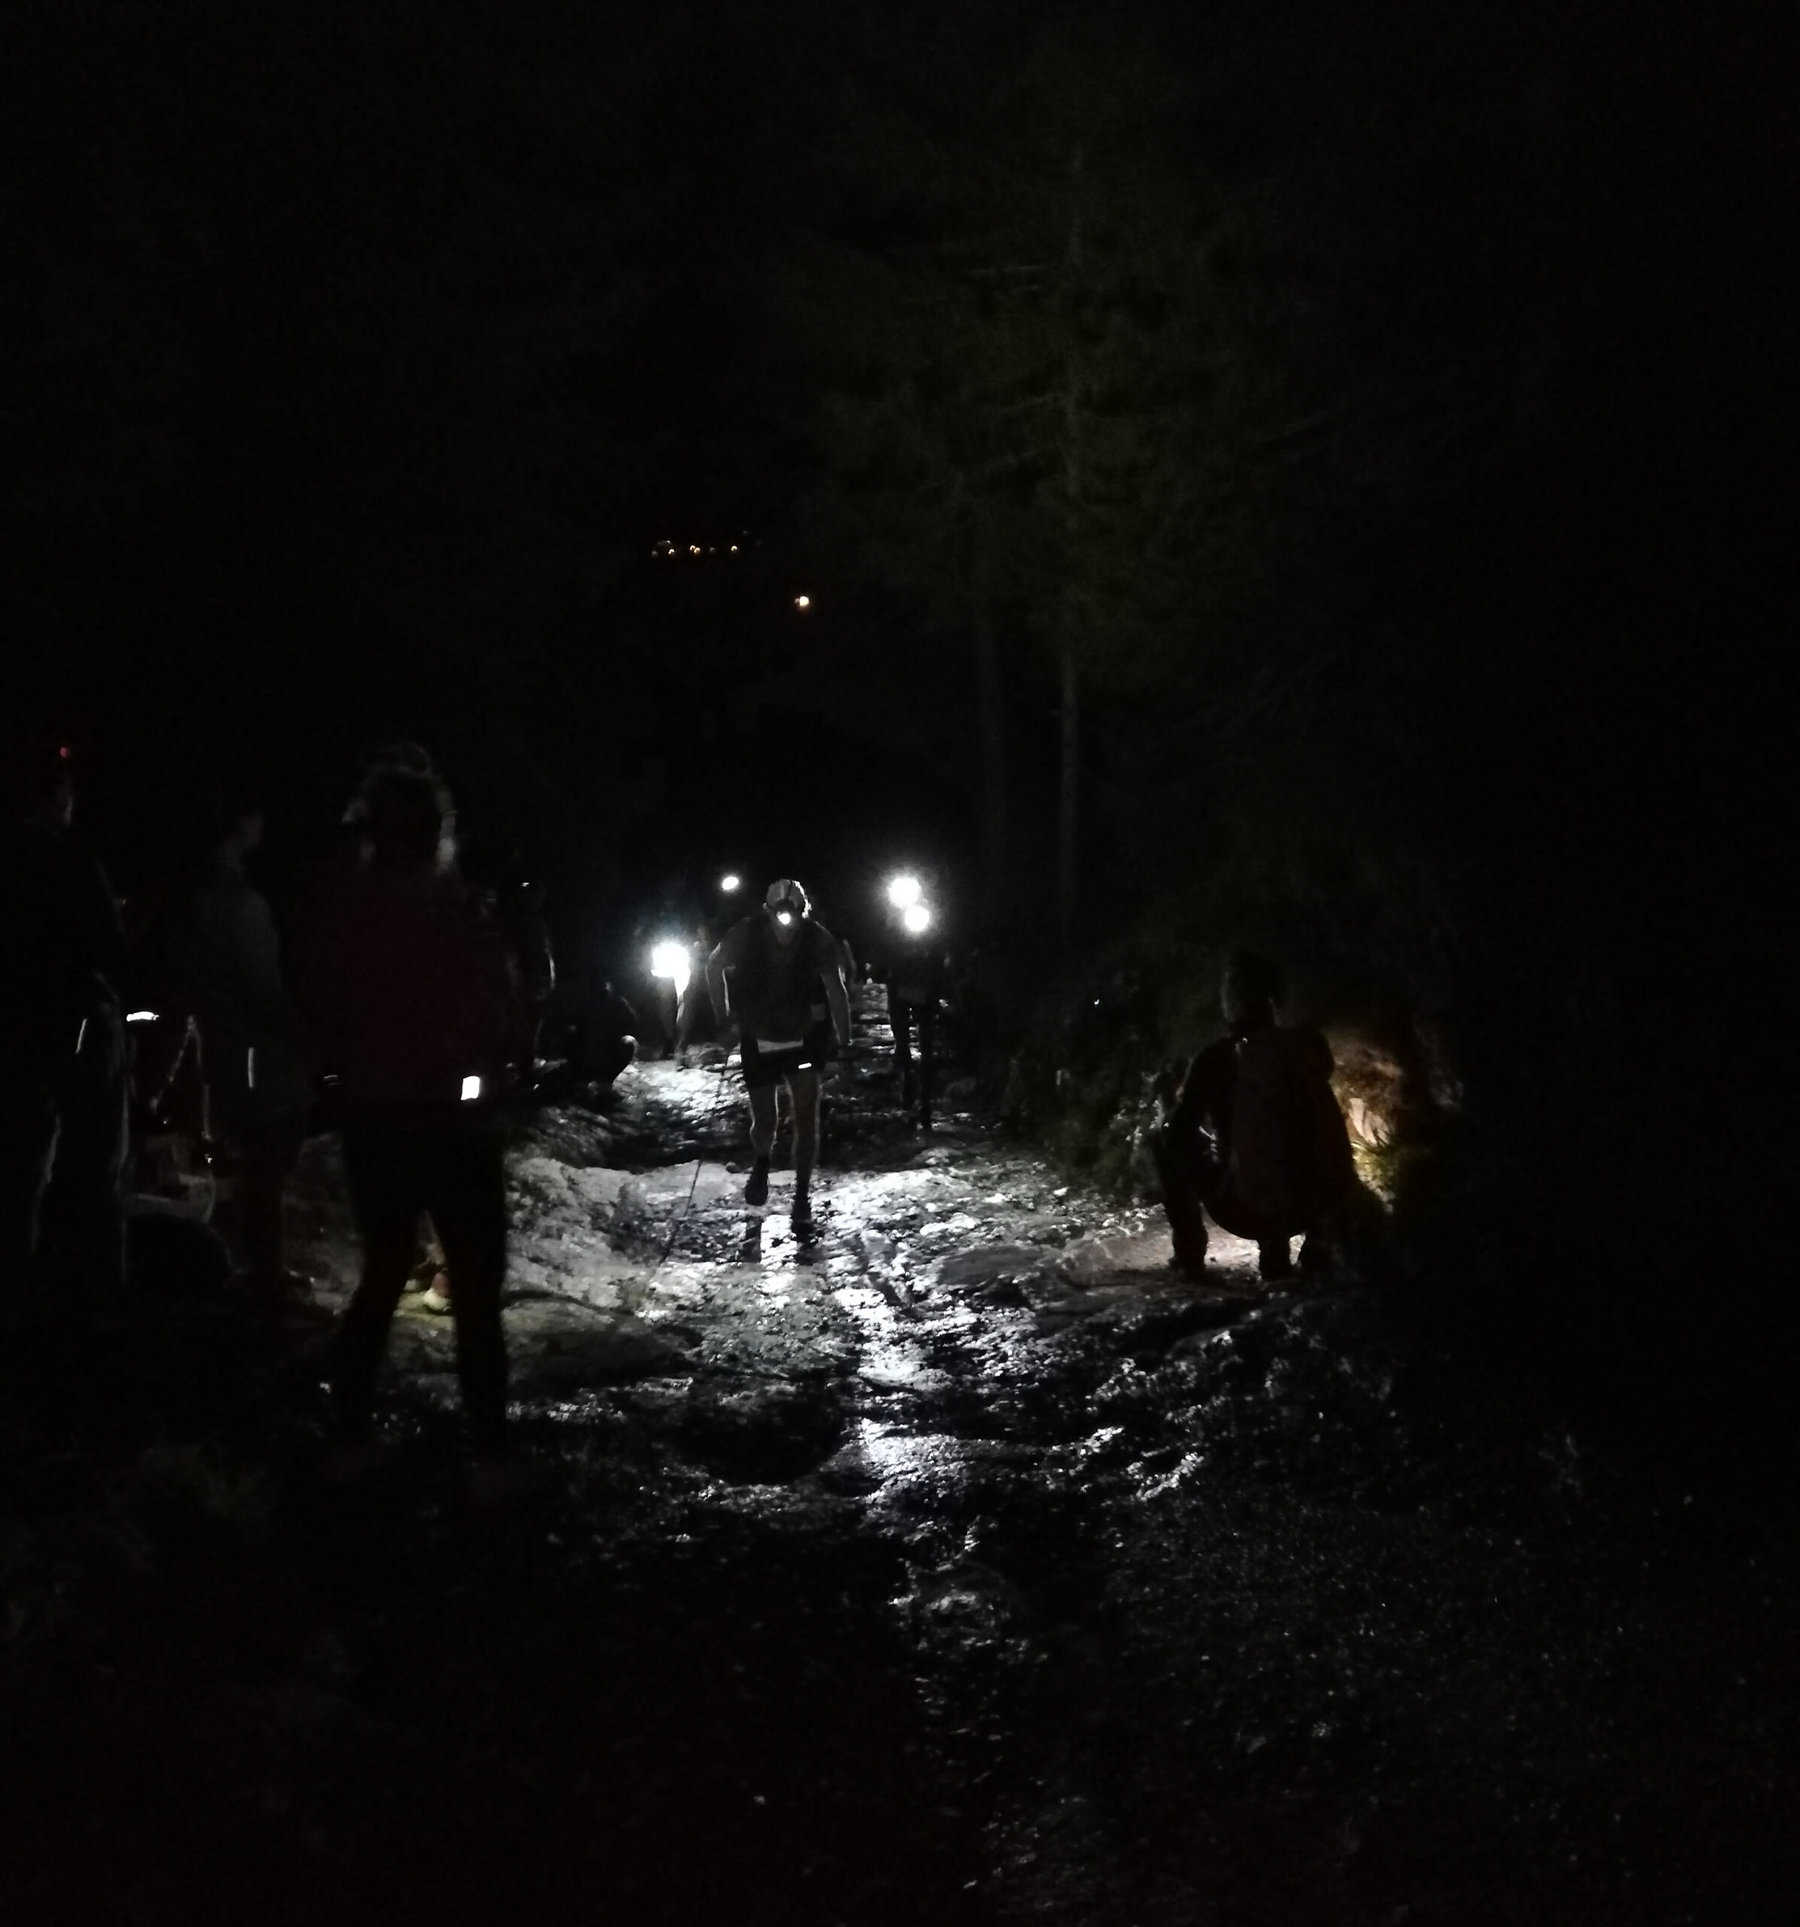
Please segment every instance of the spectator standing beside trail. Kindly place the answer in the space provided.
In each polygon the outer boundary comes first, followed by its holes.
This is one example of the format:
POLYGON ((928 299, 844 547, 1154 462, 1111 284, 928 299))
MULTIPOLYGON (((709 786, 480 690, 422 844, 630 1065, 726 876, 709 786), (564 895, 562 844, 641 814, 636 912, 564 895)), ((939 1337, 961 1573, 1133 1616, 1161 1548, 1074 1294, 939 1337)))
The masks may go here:
POLYGON ((1331 1241, 1340 1236, 1356 1182, 1347 1133, 1329 1082, 1333 1061, 1328 1043, 1316 1029, 1279 1026, 1275 1011, 1284 989, 1277 966, 1248 952, 1237 952, 1225 966, 1221 1001, 1229 1034, 1197 1055, 1185 1074, 1169 1116, 1152 1143, 1178 1268, 1198 1276, 1207 1251, 1207 1215, 1223 1229, 1257 1242, 1261 1279, 1271 1283, 1291 1276, 1290 1239, 1301 1235, 1300 1269, 1313 1273, 1329 1265, 1331 1241))
POLYGON ((704 962, 713 947, 713 939, 706 919, 698 919, 692 926, 690 954, 699 956, 702 965, 678 991, 676 1002, 675 1056, 681 1066, 687 1068, 696 1040, 710 1041, 716 1022, 707 987, 704 962))
POLYGON ((517 957, 522 1005, 522 1077, 525 1088, 532 1087, 543 1025, 557 984, 554 948, 546 909, 544 884, 521 876, 509 875, 502 897, 502 919, 517 957))
POLYGON ((285 980, 276 921, 268 900, 249 878, 247 865, 264 840, 265 814, 253 798, 243 798, 222 812, 223 832, 173 934, 171 968, 177 998, 198 1023, 211 1129, 225 1140, 238 1166, 240 1251, 246 1287, 264 1303, 276 1303, 289 1282, 285 1264, 284 1189, 304 1142, 310 1093, 297 1016, 285 980))
POLYGON ((394 1312, 413 1261, 420 1212, 431 1213, 452 1275, 458 1375, 472 1451, 471 1495, 496 1496, 502 1481, 507 1364, 499 1309, 507 1235, 497 1106, 510 1047, 516 1044, 517 1010, 502 936, 453 869, 450 796, 434 774, 414 766, 384 765, 367 777, 360 801, 366 841, 361 860, 319 905, 306 936, 302 984, 321 1064, 341 1078, 345 1167, 364 1248, 362 1278, 335 1336, 330 1374, 336 1420, 352 1466, 369 1439, 375 1379, 394 1312))
POLYGON ((796 1227, 811 1223, 810 1184, 818 1153, 820 1071, 824 1054, 815 1035, 809 1043, 814 995, 822 991, 838 1049, 848 1049, 851 1019, 834 937, 811 917, 808 896, 797 880, 782 878, 769 885, 762 910, 737 922, 707 959, 708 994, 721 1023, 738 1025, 744 1081, 750 1103, 753 1162, 743 1196, 752 1207, 766 1204, 770 1161, 776 1130, 776 1083, 785 1082, 792 1105, 795 1179, 791 1218, 796 1227))
POLYGON ((4 865, 8 900, 0 917, 0 1024, 10 1088, 0 1114, 6 1245, 0 1282, 0 1328, 71 1326, 118 1314, 124 1293, 124 1223, 122 1185, 128 1130, 127 1056, 121 994, 125 965, 123 929, 106 874, 74 834, 75 791, 70 752, 58 743, 27 737, 8 756, 4 865))

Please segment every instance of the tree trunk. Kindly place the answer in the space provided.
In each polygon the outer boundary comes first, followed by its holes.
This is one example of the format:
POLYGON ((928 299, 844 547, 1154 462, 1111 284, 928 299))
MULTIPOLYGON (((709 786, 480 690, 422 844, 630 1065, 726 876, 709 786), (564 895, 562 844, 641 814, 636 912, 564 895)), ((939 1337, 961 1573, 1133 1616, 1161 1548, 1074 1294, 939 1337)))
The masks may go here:
POLYGON ((994 623, 989 555, 985 531, 977 527, 973 534, 970 582, 982 777, 982 807, 980 834, 984 925, 996 924, 1004 915, 1012 893, 1007 871, 1007 755, 1001 672, 994 623))
POLYGON ((1057 904, 1059 937, 1065 952, 1072 943, 1079 887, 1080 774, 1079 631, 1084 605, 1078 525, 1083 483, 1081 360, 1078 315, 1083 249, 1084 152, 1078 143, 1071 156, 1069 217, 1064 281, 1065 372, 1064 387, 1064 574, 1060 660, 1060 761, 1057 904))
POLYGON ((1078 866, 1077 857, 1080 815, 1079 762, 1080 737, 1079 676, 1072 635, 1065 637, 1061 657, 1061 734, 1058 866, 1058 920, 1061 945, 1066 951, 1072 943, 1078 892, 1078 866))

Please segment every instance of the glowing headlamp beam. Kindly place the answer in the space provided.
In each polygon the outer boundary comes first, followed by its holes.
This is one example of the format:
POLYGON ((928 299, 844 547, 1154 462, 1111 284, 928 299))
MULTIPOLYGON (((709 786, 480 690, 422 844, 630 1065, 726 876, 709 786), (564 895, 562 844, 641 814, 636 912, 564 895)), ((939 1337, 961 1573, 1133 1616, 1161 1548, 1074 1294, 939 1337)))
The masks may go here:
POLYGON ((888 900, 894 908, 904 911, 909 907, 920 902, 923 892, 919 879, 910 873, 903 873, 892 878, 887 885, 888 900))
POLYGON ((902 924, 908 933, 917 935, 922 933, 930 927, 933 920, 931 910, 921 902, 915 902, 906 906, 902 912, 902 924))
POLYGON ((666 941, 655 945, 651 957, 651 971, 654 976, 671 979, 678 998, 686 988, 691 976, 691 963, 687 948, 678 942, 666 941))

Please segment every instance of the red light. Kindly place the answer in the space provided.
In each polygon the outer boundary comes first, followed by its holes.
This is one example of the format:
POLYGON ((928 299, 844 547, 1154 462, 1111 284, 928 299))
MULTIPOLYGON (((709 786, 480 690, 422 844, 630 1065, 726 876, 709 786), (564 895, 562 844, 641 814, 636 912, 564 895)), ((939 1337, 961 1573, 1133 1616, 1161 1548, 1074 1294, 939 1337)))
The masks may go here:
POLYGON ((66 745, 60 745, 58 751, 58 756, 60 761, 69 761, 72 757, 72 751, 70 747, 66 745))

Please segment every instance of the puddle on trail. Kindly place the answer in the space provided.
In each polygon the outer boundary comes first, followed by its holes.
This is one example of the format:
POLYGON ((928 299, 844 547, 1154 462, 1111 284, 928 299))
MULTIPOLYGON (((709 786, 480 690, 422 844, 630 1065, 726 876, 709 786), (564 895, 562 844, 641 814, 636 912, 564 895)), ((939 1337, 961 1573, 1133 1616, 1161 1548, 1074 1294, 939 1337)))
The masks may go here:
MULTIPOLYGON (((812 1230, 791 1225, 792 1172, 777 1161, 765 1210, 744 1206, 744 1106, 737 1076, 659 1061, 625 1071, 605 1112, 548 1106, 531 1119, 509 1157, 510 1245, 504 1319, 521 1413, 556 1425, 590 1426, 599 1401, 654 1379, 668 1403, 703 1410, 766 1408, 769 1427, 800 1427, 828 1408, 850 1428, 830 1455, 773 1451, 761 1436, 745 1446, 744 1483, 827 1474, 875 1499, 889 1485, 950 1508, 973 1453, 994 1476, 994 1441, 1005 1440, 1008 1474, 1029 1479, 1038 1457, 1105 1421, 1049 1387, 1070 1377, 1099 1383, 1142 1331, 1188 1317, 1197 1301, 1238 1309, 1254 1282, 1254 1248, 1221 1237, 1215 1289, 1200 1293, 1167 1270, 1168 1235, 1155 1208, 1120 1209, 963 1114, 924 1136, 899 1116, 887 1063, 863 1058, 827 1097, 812 1230)), ((354 1283, 355 1260, 327 1145, 310 1153, 307 1198, 317 1232, 308 1251, 324 1302, 342 1305, 354 1283)), ((395 1326, 390 1369, 436 1403, 450 1399, 454 1330, 406 1300, 395 1326)), ((731 1477, 731 1429, 715 1427, 707 1451, 713 1475, 731 1477)))
MULTIPOLYGON (((806 1649, 844 1612, 843 1573, 862 1573, 873 1624, 932 1740, 963 1763, 948 1775, 933 1752, 920 1771, 978 1813, 1014 1918, 1096 1918, 1197 1919, 1215 1867, 1240 1850, 1232 1892, 1250 1893, 1304 1834, 1316 1788, 1383 1789, 1388 1813, 1429 1780, 1418 1837, 1435 1837, 1438 1783, 1488 1786, 1500 1757, 1508 1797, 1538 1798, 1542 1758, 1578 1758, 1593 1696, 1642 1604, 1634 1569, 1630 1605, 1592 1625, 1570 1618, 1565 1535, 1540 1559, 1513 1523, 1543 1501, 1554 1525, 1578 1488, 1573 1448, 1506 1455, 1520 1508, 1489 1530, 1415 1448, 1371 1293, 1257 1288, 1253 1247, 1221 1235, 1203 1288, 1174 1277, 1158 1212, 1119 1208, 961 1115, 924 1139, 898 1117, 890 1073, 865 1061, 828 1105, 814 1236, 788 1223, 792 1173, 776 1168, 765 1213, 745 1211, 742 1098, 733 1077, 651 1063, 626 1072, 609 1113, 545 1108, 514 1148, 507 1329, 520 1417, 562 1457, 556 1532, 614 1573, 742 1572, 765 1558, 779 1577, 770 1623, 811 1602, 806 1649), (1488 1709, 1523 1704, 1548 1737, 1506 1760, 1488 1709), (1167 1813, 1167 1840, 1111 1834, 1092 1814, 1167 1813), (1230 1826, 1195 1832, 1195 1788, 1227 1787, 1230 1826)), ((329 1144, 311 1147, 299 1192, 322 1303, 343 1304, 357 1263, 329 1144)), ((403 1396, 454 1407, 453 1336, 447 1321, 404 1311, 389 1354, 403 1396)), ((1328 1917, 1401 1918, 1411 1903, 1397 1884, 1377 1908, 1347 1903, 1328 1917)), ((1345 1823, 1325 1809, 1312 1846, 1338 1870, 1345 1823)), ((1273 1895, 1257 1917, 1301 1918, 1273 1895)))

